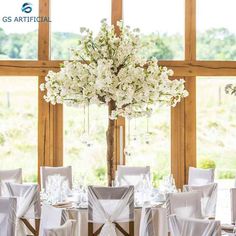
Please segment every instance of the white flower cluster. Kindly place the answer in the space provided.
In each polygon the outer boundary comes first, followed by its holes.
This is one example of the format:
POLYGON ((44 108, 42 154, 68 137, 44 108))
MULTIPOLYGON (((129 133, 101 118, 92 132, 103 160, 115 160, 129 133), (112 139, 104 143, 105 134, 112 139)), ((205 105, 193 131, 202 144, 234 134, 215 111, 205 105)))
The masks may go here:
POLYGON ((164 67, 160 67, 155 59, 146 62, 137 55, 141 44, 138 30, 133 30, 119 22, 120 36, 116 37, 114 26, 110 26, 103 20, 100 31, 95 38, 92 32, 87 29, 83 29, 83 34, 81 39, 77 48, 72 50, 73 57, 73 61, 65 61, 60 71, 57 73, 50 71, 46 77, 46 82, 40 86, 42 90, 47 90, 47 95, 45 95, 45 100, 53 104, 60 103, 64 103, 71 106, 77 106, 83 104, 93 103, 98 104, 107 104, 111 101, 115 103, 115 109, 112 111, 111 118, 114 119, 118 116, 131 117, 150 115, 152 111, 152 106, 158 103, 170 106, 175 106, 184 97, 188 96, 188 92, 185 89, 184 80, 170 80, 169 77, 173 75, 173 71, 164 67))

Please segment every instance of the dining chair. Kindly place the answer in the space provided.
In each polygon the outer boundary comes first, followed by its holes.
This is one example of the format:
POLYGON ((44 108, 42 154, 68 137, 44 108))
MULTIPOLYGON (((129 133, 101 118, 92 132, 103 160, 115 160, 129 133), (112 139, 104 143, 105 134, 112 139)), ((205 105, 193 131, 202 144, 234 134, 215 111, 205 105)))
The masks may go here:
POLYGON ((41 210, 41 216, 39 234, 41 236, 45 235, 44 234, 45 229, 53 229, 61 227, 69 218, 67 211, 63 208, 57 208, 51 205, 45 204, 43 204, 41 210))
POLYGON ((231 222, 234 226, 236 222, 236 188, 231 188, 230 191, 230 199, 231 215, 231 222))
POLYGON ((129 166, 119 165, 117 168, 117 177, 118 185, 121 186, 134 185, 135 187, 146 177, 149 182, 150 182, 151 178, 150 166, 142 167, 133 167, 129 166))
POLYGON ((0 235, 3 236, 14 236, 15 234, 16 219, 16 215, 17 199, 13 197, 0 197, 0 235))
POLYGON ((72 190, 72 168, 71 166, 63 167, 52 167, 42 166, 40 167, 41 183, 41 188, 46 189, 47 180, 49 176, 58 175, 65 177, 65 178, 68 182, 70 190, 71 188, 72 190))
POLYGON ((190 192, 172 193, 168 193, 167 196, 166 201, 167 215, 171 215, 174 214, 180 217, 189 218, 187 217, 196 218, 203 218, 201 208, 201 204, 202 192, 198 191, 192 191, 190 192))
POLYGON ((10 183, 6 183, 7 189, 10 196, 18 198, 17 199, 17 208, 16 215, 18 222, 17 226, 17 230, 21 232, 25 232, 27 228, 33 235, 38 236, 39 232, 39 228, 41 211, 39 187, 38 184, 22 184, 10 183), (32 226, 30 220, 34 220, 35 226, 32 226))
POLYGON ((205 185, 209 184, 214 183, 214 175, 215 169, 206 169, 191 167, 189 167, 189 174, 188 181, 188 185, 193 186, 205 185))
POLYGON ((8 192, 6 189, 6 187, 5 183, 7 182, 20 183, 21 185, 22 181, 22 170, 20 167, 19 169, 5 170, 0 170, 0 196, 7 196, 8 192))
POLYGON ((142 207, 140 221, 139 227, 139 231, 138 235, 141 236, 168 236, 168 223, 167 218, 166 209, 160 206, 154 206, 149 202, 145 202, 142 207))
POLYGON ((117 229, 123 236, 134 236, 134 186, 124 187, 101 187, 89 186, 88 189, 88 236, 98 236, 116 235, 117 229), (129 223, 129 228, 128 233, 121 225, 121 223, 125 223, 129 223), (94 224, 101 226, 94 230, 94 224))
POLYGON ((154 230, 154 223, 152 215, 152 207, 150 207, 144 204, 143 208, 142 206, 141 216, 139 232, 139 236, 153 236, 155 235, 154 230))
POLYGON ((210 220, 199 219, 189 218, 182 218, 178 216, 174 215, 170 215, 168 219, 169 220, 169 224, 171 236, 221 236, 221 228, 220 221, 210 220))
POLYGON ((201 204, 203 217, 208 218, 215 218, 216 212, 217 194, 217 188, 218 184, 217 183, 213 183, 211 184, 199 186, 193 186, 185 185, 183 186, 183 190, 187 192, 195 191, 199 191, 202 192, 201 204))
POLYGON ((76 236, 76 221, 74 220, 67 220, 66 223, 61 226, 54 228, 52 228, 44 229, 43 234, 43 236, 76 236))

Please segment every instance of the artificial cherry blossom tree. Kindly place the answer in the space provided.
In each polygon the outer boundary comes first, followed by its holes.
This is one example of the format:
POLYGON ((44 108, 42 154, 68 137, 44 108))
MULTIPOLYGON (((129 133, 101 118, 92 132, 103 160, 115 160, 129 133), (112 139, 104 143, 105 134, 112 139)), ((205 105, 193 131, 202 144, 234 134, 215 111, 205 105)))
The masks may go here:
POLYGON ((110 26, 103 20, 99 32, 95 37, 92 31, 86 29, 82 29, 82 37, 79 41, 78 46, 72 50, 72 61, 65 61, 62 66, 59 72, 50 71, 45 79, 45 83, 41 85, 41 90, 46 90, 45 100, 53 104, 65 104, 71 106, 76 106, 92 104, 100 105, 104 104, 108 106, 108 112, 109 116, 108 123, 108 128, 106 133, 107 141, 107 160, 109 184, 111 184, 113 173, 114 147, 114 136, 115 120, 119 116, 131 118, 151 115, 153 105, 158 104, 170 106, 174 106, 188 95, 184 85, 184 80, 170 80, 169 77, 173 75, 173 71, 159 66, 156 59, 146 61, 139 56, 139 52, 141 48, 140 36, 138 30, 132 30, 121 22, 117 22, 120 32, 119 38, 115 33, 114 26, 110 26))

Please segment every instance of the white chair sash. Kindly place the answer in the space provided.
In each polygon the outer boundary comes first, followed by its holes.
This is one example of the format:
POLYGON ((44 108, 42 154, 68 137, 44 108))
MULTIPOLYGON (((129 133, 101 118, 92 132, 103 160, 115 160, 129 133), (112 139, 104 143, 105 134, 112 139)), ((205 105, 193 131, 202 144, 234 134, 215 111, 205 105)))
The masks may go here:
POLYGON ((116 232, 114 222, 129 222, 134 220, 134 186, 126 187, 122 187, 112 188, 98 187, 88 186, 88 202, 89 206, 88 211, 88 221, 92 223, 104 224, 100 233, 100 236, 116 236, 116 232))
POLYGON ((175 214, 180 217, 189 218, 187 217, 194 218, 203 218, 201 210, 201 201, 202 193, 199 191, 190 191, 192 192, 172 193, 167 194, 167 198, 166 202, 167 212, 168 215, 175 214))
POLYGON ((64 224, 68 219, 69 217, 65 209, 61 208, 57 208, 50 205, 43 204, 42 206, 41 219, 40 224, 40 228, 39 235, 42 236, 43 236, 44 230, 47 229, 52 229, 57 228, 64 224))
POLYGON ((186 185, 183 187, 184 191, 190 192, 191 191, 200 191, 202 192, 202 196, 201 201, 202 211, 203 217, 215 217, 216 212, 217 194, 217 183, 213 183, 213 184, 198 186, 192 186, 186 185))
POLYGON ((18 183, 21 184, 22 182, 22 170, 20 167, 19 169, 9 170, 0 170, 0 196, 8 196, 8 192, 5 183, 6 185, 6 182, 18 183))
POLYGON ((215 169, 204 169, 192 167, 189 167, 189 172, 188 185, 193 186, 205 185, 209 184, 214 183, 214 173, 215 169))
POLYGON ((75 236, 76 234, 76 221, 72 220, 67 220, 65 224, 56 228, 46 229, 44 229, 43 236, 75 236))
POLYGON ((72 188, 72 168, 71 166, 63 167, 50 167, 42 166, 40 167, 41 179, 41 187, 44 189, 46 189, 46 187, 48 176, 56 175, 60 175, 64 177, 68 181, 69 187, 71 190, 72 188))
MULTIPOLYGON (((141 214, 139 229, 139 232, 134 235, 145 236, 167 236, 168 234, 168 229, 167 212, 165 208, 159 207, 154 207, 149 204, 145 203, 142 209, 141 214)), ((136 222, 136 217, 135 220, 136 222)))
POLYGON ((150 183, 151 181, 150 167, 149 166, 143 167, 132 167, 119 165, 117 169, 117 179, 119 186, 125 186, 132 185, 136 187, 145 179, 150 183))
POLYGON ((39 219, 41 214, 40 197, 39 189, 38 184, 24 184, 6 183, 7 188, 10 195, 13 196, 17 198, 17 215, 16 213, 17 218, 35 219, 39 219))
POLYGON ((16 212, 17 200, 16 198, 8 197, 0 197, 0 236, 13 236, 15 235, 16 217, 16 212))
POLYGON ((169 215, 169 221, 170 231, 172 236, 220 236, 221 234, 221 230, 220 221, 208 220, 198 219, 186 218, 182 218, 175 215, 171 215, 170 217, 169 215))
POLYGON ((144 205, 142 208, 141 217, 140 223, 139 236, 155 236, 154 229, 154 224, 152 212, 152 208, 149 206, 145 204, 144 205))

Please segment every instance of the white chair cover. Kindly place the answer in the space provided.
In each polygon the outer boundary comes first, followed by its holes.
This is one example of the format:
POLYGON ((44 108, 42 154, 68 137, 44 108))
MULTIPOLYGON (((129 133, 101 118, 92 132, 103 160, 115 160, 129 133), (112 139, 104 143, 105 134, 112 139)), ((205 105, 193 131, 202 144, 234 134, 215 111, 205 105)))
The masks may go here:
POLYGON ((71 166, 63 167, 50 167, 42 166, 40 167, 41 181, 41 187, 44 189, 46 189, 46 185, 48 176, 56 175, 60 175, 65 177, 65 178, 68 182, 70 190, 71 188, 72 190, 72 168, 71 166))
POLYGON ((43 204, 42 206, 41 219, 40 224, 40 228, 39 235, 42 236, 43 236, 44 230, 47 229, 52 229, 60 227, 63 224, 69 219, 68 215, 65 209, 61 208, 57 208, 50 205, 43 204))
POLYGON ((150 168, 149 166, 143 167, 132 167, 120 165, 117 169, 117 179, 119 186, 123 186, 132 185, 136 187, 140 184, 141 181, 143 181, 143 178, 148 178, 146 179, 150 182, 151 179, 150 168))
POLYGON ((195 190, 203 192, 202 193, 201 203, 202 209, 202 213, 203 217, 210 218, 215 217, 216 212, 217 194, 217 183, 213 183, 213 184, 198 186, 192 186, 186 185, 183 187, 184 191, 190 192, 195 190))
POLYGON ((214 173, 215 169, 204 169, 192 167, 189 167, 189 174, 188 181, 188 185, 193 186, 205 185, 209 184, 214 183, 214 173))
POLYGON ((152 212, 152 208, 149 206, 145 204, 144 205, 142 208, 141 217, 140 223, 139 236, 155 236, 154 227, 155 227, 154 224, 152 212))
POLYGON ((167 194, 167 198, 166 202, 167 212, 168 215, 175 214, 180 217, 187 218, 204 218, 202 217, 201 206, 201 201, 202 193, 199 191, 191 191, 191 192, 171 193, 167 194))
POLYGON ((92 223, 104 224, 101 231, 99 235, 102 236, 117 236, 116 231, 115 222, 127 222, 134 221, 134 186, 124 187, 117 187, 113 188, 109 187, 98 187, 88 186, 88 221, 92 223))
POLYGON ((8 197, 0 197, 0 236, 14 236, 15 234, 16 216, 16 212, 17 200, 16 198, 8 197))
POLYGON ((7 182, 20 183, 21 185, 22 181, 22 169, 20 168, 21 169, 7 170, 0 170, 0 196, 8 196, 8 191, 7 191, 5 183, 7 182))
POLYGON ((197 219, 187 218, 182 218, 175 215, 171 215, 170 217, 169 215, 169 221, 171 236, 221 236, 221 230, 220 221, 210 220, 197 219))
POLYGON ((40 200, 40 196, 38 184, 22 184, 10 183, 6 183, 7 188, 10 195, 16 197, 17 199, 17 215, 16 213, 17 218, 36 219, 40 219, 41 211, 40 200))
POLYGON ((40 219, 41 211, 40 200, 40 196, 38 184, 22 184, 10 183, 6 183, 7 188, 10 195, 11 196, 13 196, 17 198, 17 209, 16 213, 17 221, 17 235, 20 236, 27 235, 27 229, 23 223, 20 219, 25 219, 29 220, 34 219, 40 219))
POLYGON ((231 205, 230 203, 231 207, 231 223, 234 224, 236 223, 236 188, 231 188, 230 191, 230 201, 231 205))
POLYGON ((74 220, 68 220, 65 224, 56 228, 46 229, 44 229, 44 231, 43 236, 75 236, 76 234, 76 221, 74 220))

